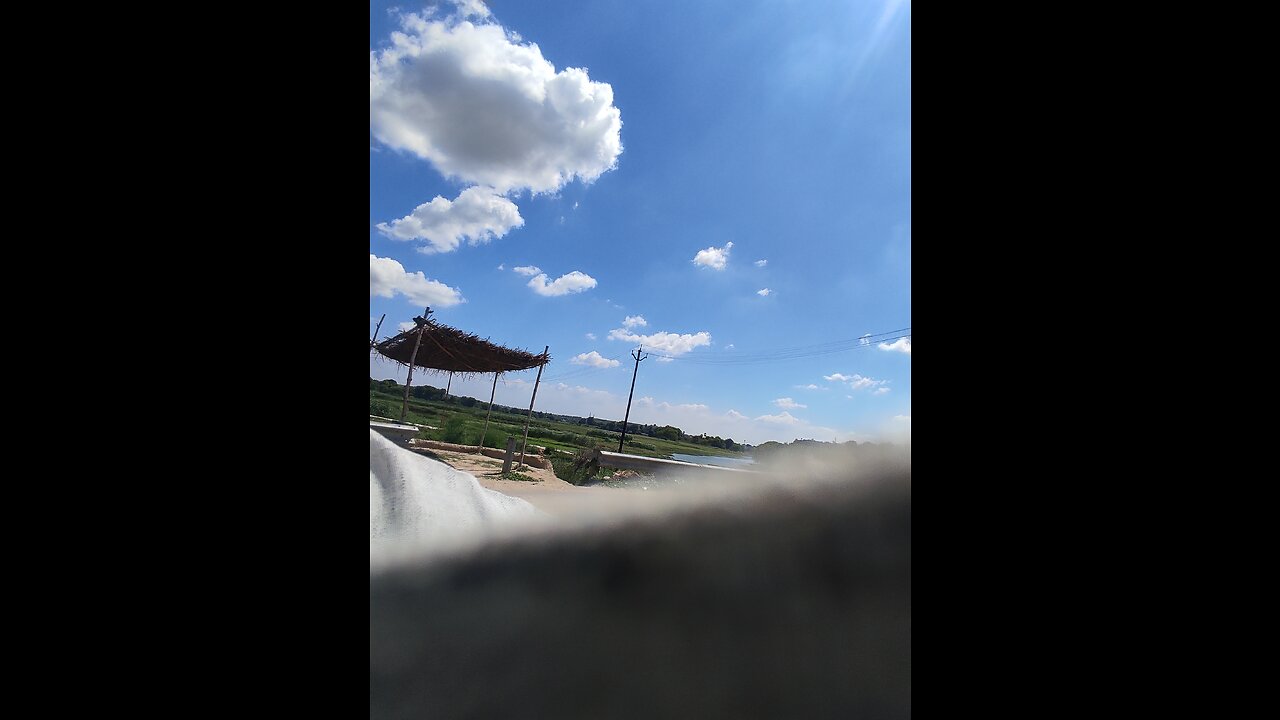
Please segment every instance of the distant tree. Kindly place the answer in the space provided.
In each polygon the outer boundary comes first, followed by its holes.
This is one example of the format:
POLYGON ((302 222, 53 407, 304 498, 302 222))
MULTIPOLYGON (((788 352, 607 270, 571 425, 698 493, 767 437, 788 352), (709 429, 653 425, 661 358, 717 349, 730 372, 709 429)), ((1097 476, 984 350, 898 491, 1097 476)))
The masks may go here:
POLYGON ((676 427, 668 425, 655 429, 654 431, 654 435, 661 438, 673 441, 679 441, 683 435, 682 431, 676 427))

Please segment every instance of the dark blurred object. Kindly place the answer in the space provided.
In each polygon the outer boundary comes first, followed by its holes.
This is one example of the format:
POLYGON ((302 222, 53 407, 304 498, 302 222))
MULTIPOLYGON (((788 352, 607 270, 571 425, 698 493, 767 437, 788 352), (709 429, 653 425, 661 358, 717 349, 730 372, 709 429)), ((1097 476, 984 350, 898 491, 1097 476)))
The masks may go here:
POLYGON ((910 716, 910 477, 908 469, 872 482, 827 483, 801 491, 777 489, 750 501, 660 518, 635 519, 620 525, 497 543, 469 556, 417 567, 401 567, 370 576, 370 718, 906 718, 910 716))

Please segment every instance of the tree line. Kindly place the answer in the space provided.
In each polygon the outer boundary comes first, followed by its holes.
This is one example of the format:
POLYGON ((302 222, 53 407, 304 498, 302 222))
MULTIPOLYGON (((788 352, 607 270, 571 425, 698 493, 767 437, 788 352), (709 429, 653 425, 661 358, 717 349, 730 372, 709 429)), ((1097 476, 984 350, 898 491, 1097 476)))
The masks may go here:
MULTIPOLYGON (((743 451, 751 448, 750 444, 740 444, 729 438, 703 434, 691 435, 674 426, 666 425, 641 424, 630 422, 626 424, 628 435, 639 435, 689 443, 733 451, 743 451)), ((470 408, 488 409, 489 403, 465 396, 449 395, 446 399, 444 389, 426 385, 411 387, 410 396, 416 399, 442 401, 470 408)), ((624 427, 622 421, 610 420, 542 412, 534 410, 533 417, 571 424, 582 425, 620 433, 624 427)), ((403 396, 404 386, 393 379, 377 380, 370 378, 370 390, 403 396)), ((492 408, 501 411, 523 414, 528 412, 527 408, 514 408, 494 403, 492 408)))

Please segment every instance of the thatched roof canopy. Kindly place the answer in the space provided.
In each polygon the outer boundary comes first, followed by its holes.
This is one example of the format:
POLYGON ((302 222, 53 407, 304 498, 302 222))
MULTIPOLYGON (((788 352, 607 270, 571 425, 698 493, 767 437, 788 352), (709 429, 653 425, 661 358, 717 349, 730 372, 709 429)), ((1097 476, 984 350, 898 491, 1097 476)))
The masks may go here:
MULTIPOLYGON (((523 370, 536 367, 550 358, 522 350, 507 348, 451 327, 428 320, 414 363, 416 367, 462 373, 488 373, 523 370)), ((404 365, 409 365, 418 331, 416 327, 376 344, 376 349, 383 355, 404 365)))

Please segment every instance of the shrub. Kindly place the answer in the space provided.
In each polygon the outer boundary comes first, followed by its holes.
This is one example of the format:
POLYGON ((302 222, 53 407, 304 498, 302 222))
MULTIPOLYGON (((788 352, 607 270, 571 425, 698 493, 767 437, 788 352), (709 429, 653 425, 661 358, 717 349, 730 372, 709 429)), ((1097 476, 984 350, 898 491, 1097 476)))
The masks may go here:
MULTIPOLYGON (((505 448, 505 444, 508 433, 491 427, 485 434, 483 441, 483 446, 501 449, 505 448)), ((476 438, 479 439, 479 431, 476 431, 476 438)))
POLYGON ((464 442, 466 421, 461 415, 453 415, 443 425, 441 437, 443 441, 447 442, 460 444, 464 442))

